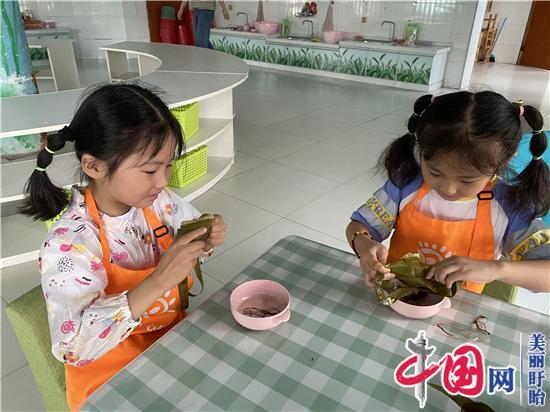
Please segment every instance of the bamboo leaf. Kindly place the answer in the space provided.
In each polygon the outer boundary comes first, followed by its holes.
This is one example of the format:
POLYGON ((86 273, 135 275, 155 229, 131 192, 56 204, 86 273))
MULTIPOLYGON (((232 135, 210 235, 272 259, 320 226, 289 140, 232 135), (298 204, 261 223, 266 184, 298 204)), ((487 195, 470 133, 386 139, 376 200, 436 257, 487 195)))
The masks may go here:
POLYGON ((386 266, 395 274, 397 279, 403 286, 396 287, 396 282, 392 281, 383 281, 383 275, 379 271, 375 276, 376 282, 375 287, 383 290, 389 299, 380 301, 384 304, 390 304, 394 302, 396 298, 400 299, 411 294, 411 287, 420 292, 430 293, 448 297, 455 296, 457 288, 456 283, 449 289, 445 285, 434 280, 427 280, 426 276, 431 266, 423 263, 417 255, 407 254, 400 259, 386 266), (403 290, 404 295, 402 297, 400 290, 403 290))

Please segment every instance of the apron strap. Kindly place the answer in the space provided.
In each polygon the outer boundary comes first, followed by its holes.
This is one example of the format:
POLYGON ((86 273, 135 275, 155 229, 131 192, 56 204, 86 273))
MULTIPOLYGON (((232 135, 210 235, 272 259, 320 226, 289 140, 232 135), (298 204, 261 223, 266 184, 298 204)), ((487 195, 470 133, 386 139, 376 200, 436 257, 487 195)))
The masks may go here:
POLYGON ((99 214, 95 200, 93 196, 93 192, 91 186, 88 186, 85 192, 85 200, 86 206, 91 217, 98 228, 103 257, 102 258, 102 262, 106 270, 111 264, 111 258, 110 260, 111 251, 108 242, 99 214))
MULTIPOLYGON (((491 189, 493 184, 491 180, 484 189, 484 190, 477 194, 478 202, 471 241, 468 256, 472 258, 485 259, 490 255, 494 255, 494 238, 491 220, 491 200, 495 197, 491 189)), ((485 284, 465 281, 464 288, 477 293, 482 293, 485 284)))
POLYGON ((145 217, 150 226, 153 228, 153 232, 157 239, 157 240, 163 251, 166 251, 171 244, 173 240, 169 233, 169 231, 167 227, 161 223, 153 211, 149 208, 143 209, 145 217))

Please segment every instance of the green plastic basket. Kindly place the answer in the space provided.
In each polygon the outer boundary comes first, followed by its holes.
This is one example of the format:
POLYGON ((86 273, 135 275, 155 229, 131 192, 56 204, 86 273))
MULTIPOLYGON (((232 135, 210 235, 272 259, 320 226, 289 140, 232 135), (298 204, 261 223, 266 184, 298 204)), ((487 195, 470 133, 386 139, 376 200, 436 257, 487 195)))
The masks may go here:
POLYGON ((48 231, 50 231, 52 226, 61 216, 67 209, 68 208, 64 208, 58 215, 51 219, 45 221, 48 231))
POLYGON ((178 107, 171 109, 171 111, 174 116, 178 121, 182 129, 183 136, 185 141, 187 141, 194 135, 199 131, 199 106, 198 102, 187 105, 178 107))
POLYGON ((168 184, 173 187, 181 188, 193 182, 203 176, 207 173, 207 151, 208 147, 204 145, 188 153, 173 161, 172 166, 172 175, 168 184))

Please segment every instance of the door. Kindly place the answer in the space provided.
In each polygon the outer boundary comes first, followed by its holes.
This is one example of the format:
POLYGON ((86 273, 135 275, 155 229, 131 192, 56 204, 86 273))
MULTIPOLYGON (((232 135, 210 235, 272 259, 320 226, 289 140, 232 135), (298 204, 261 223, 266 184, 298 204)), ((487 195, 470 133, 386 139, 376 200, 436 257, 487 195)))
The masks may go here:
POLYGON ((534 1, 532 6, 531 11, 523 41, 518 64, 522 65, 540 68, 550 70, 550 1, 534 1))

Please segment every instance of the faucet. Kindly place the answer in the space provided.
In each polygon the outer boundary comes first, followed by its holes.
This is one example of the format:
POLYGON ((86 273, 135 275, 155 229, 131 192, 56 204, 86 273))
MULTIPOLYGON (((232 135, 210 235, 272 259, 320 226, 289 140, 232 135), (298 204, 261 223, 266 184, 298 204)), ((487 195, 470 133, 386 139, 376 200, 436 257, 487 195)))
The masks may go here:
POLYGON ((303 25, 307 22, 311 24, 311 26, 310 39, 313 38, 313 21, 309 19, 305 19, 302 21, 302 25, 303 25))
POLYGON ((395 22, 393 21, 388 21, 386 20, 381 23, 381 26, 384 26, 384 24, 391 24, 392 26, 392 28, 390 40, 393 44, 395 41, 395 22))
POLYGON ((244 15, 246 19, 246 26, 249 26, 248 14, 245 12, 238 12, 235 16, 244 15))

